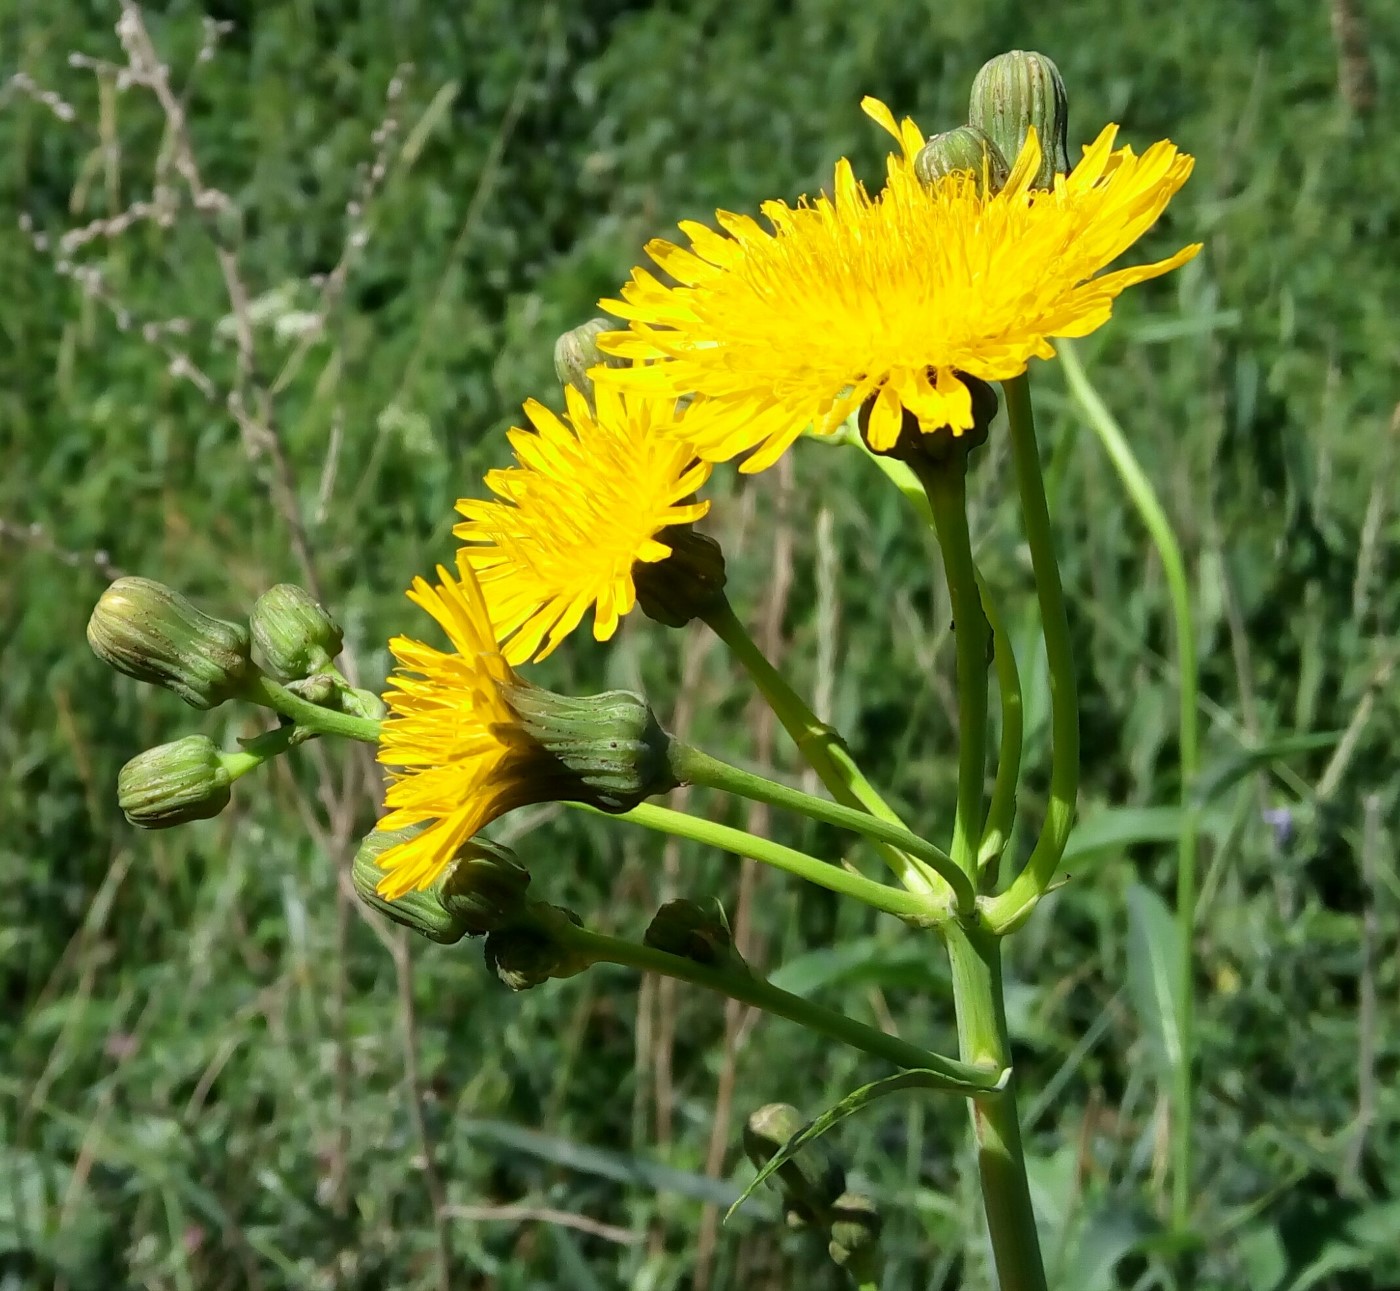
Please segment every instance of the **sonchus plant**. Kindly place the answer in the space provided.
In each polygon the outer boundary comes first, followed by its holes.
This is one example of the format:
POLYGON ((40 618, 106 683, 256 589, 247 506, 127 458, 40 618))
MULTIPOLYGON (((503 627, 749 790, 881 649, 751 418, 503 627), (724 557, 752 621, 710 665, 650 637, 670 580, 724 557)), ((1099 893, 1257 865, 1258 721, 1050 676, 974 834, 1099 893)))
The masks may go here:
POLYGON ((235 781, 311 736, 369 742, 388 774, 384 816, 355 857, 354 885, 374 909, 440 943, 484 935, 487 963, 514 990, 609 962, 697 984, 865 1051, 899 1069, 806 1125, 786 1104, 754 1113, 745 1142, 761 1173, 781 1188, 790 1220, 825 1232, 832 1256, 861 1287, 879 1279, 879 1217, 821 1145, 799 1149, 876 1097, 909 1087, 946 1091, 968 1101, 992 1250, 1004 1291, 1041 1291, 1046 1283, 1023 1157, 1002 984, 1002 940, 1022 926, 1054 882, 1075 812, 1079 759, 1075 664, 1032 415, 1030 360, 1055 358, 1054 340, 1084 336, 1107 322, 1120 292, 1189 261, 1197 244, 1153 263, 1108 269, 1151 227, 1190 174, 1193 160, 1165 141, 1138 155, 1107 124, 1072 166, 1067 153, 1066 92, 1053 62, 1017 51, 993 60, 977 75, 968 122, 932 138, 873 98, 861 107, 896 142, 881 188, 870 192, 840 160, 829 192, 796 205, 762 202, 761 217, 718 211, 715 224, 683 223, 684 244, 655 240, 645 250, 666 278, 637 267, 606 313, 559 340, 555 364, 565 385, 562 417, 532 399, 509 439, 515 462, 486 476, 488 499, 461 501, 457 558, 407 593, 446 638, 432 646, 407 633, 389 642, 397 666, 381 699, 351 687, 335 664, 343 636, 329 614, 296 587, 273 587, 243 626, 208 617, 174 591, 145 579, 119 579, 95 608, 88 636, 102 659, 203 709, 239 698, 274 710, 279 726, 231 753, 194 734, 138 755, 120 775, 120 802, 134 825, 161 828, 217 814, 231 801, 235 781), (836 437, 877 465, 934 529, 953 612, 959 740, 956 816, 940 841, 900 818, 861 772, 839 734, 818 718, 751 640, 726 596, 723 552, 695 527, 710 509, 701 492, 724 462, 762 472, 806 435, 836 437), (578 915, 530 896, 526 867, 482 832, 520 806, 556 802, 756 859, 905 921, 911 936, 940 940, 949 957, 960 1053, 941 1056, 778 988, 742 959, 715 902, 670 902, 638 942, 593 931, 578 915), (603 642, 634 609, 677 629, 698 620, 717 635, 772 709, 830 796, 803 794, 668 735, 643 697, 626 692, 566 697, 532 683, 529 668, 587 626, 603 642), (1050 675, 1052 762, 1047 808, 1029 857, 1013 876, 1001 864, 1016 819, 1022 736, 1018 662, 974 562, 964 488, 970 455, 991 434, 999 385, 1050 675), (648 801, 690 783, 801 814, 873 842, 889 867, 881 882, 813 855, 648 801), (1000 731, 991 790, 986 794, 991 677, 996 679, 1000 731))

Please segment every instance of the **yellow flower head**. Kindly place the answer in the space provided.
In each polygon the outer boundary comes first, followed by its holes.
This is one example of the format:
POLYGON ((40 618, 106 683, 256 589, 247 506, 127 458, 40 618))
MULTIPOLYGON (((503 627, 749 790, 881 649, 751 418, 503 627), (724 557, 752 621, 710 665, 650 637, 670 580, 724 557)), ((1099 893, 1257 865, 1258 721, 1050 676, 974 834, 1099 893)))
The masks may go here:
POLYGON ((594 637, 606 641, 636 602, 633 566, 665 559, 672 551, 660 534, 669 526, 690 524, 708 512, 709 503, 692 500, 712 470, 678 434, 673 398, 650 399, 600 386, 596 393, 596 412, 573 386, 566 387, 567 418, 562 420, 533 399, 523 409, 535 429, 509 432, 518 465, 485 476, 494 500, 460 500, 456 508, 466 519, 453 530, 468 546, 462 554, 476 574, 506 659, 513 665, 549 655, 594 607, 594 637))
POLYGON ((392 769, 381 830, 394 830, 429 821, 429 828, 382 852, 376 860, 385 873, 377 888, 389 900, 430 884, 469 838, 505 812, 539 799, 535 773, 539 750, 521 727, 509 700, 510 691, 523 684, 500 653, 484 600, 469 565, 461 559, 458 580, 439 565, 437 586, 416 578, 408 598, 428 612, 446 632, 454 651, 449 654, 401 635, 389 643, 400 670, 391 677, 385 699, 391 711, 382 728, 378 751, 379 762, 392 769))
POLYGON ((1032 357, 1054 357, 1048 338, 1085 336, 1109 319, 1114 298, 1128 286, 1168 272, 1198 253, 1195 244, 1164 260, 1094 277, 1147 231, 1191 173, 1193 159, 1163 140, 1138 157, 1127 147, 1113 151, 1117 126, 1107 126, 1074 169, 1046 191, 1032 189, 1042 153, 1032 130, 1001 191, 988 194, 980 176, 957 171, 926 188, 913 171, 924 135, 910 118, 897 125, 886 105, 867 97, 862 109, 901 142, 901 153, 888 158, 886 187, 871 198, 843 159, 837 164, 833 192, 793 208, 775 200, 761 206, 771 231, 749 216, 717 212, 722 234, 693 221, 681 224, 689 249, 657 239, 646 252, 678 285, 669 286, 641 267, 607 308, 631 327, 599 338, 600 349, 633 361, 630 367, 594 369, 595 382, 659 396, 697 395, 685 417, 686 436, 706 460, 723 461, 753 450, 741 469, 752 472, 769 467, 809 424, 826 434, 873 396, 868 438, 877 450, 894 446, 906 408, 927 433, 949 426, 955 435, 974 426, 970 394, 959 373, 995 382, 1021 374, 1032 357))

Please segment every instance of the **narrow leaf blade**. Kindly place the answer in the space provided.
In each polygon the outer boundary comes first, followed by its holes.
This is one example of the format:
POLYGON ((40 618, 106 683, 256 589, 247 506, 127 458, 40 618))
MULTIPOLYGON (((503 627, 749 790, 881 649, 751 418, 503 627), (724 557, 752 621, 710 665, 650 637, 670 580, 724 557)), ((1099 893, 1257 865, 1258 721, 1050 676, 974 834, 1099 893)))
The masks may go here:
POLYGON ((939 1072, 925 1069, 910 1069, 857 1089, 797 1131, 760 1170, 729 1209, 725 1217, 727 1222, 760 1185, 789 1160, 806 1144, 814 1141, 836 1125, 880 1098, 906 1089, 921 1088, 960 1093, 994 1093, 1004 1087, 1010 1071, 1003 1072, 994 1090, 979 1089, 939 1072))
POLYGON ((1129 923, 1128 940, 1128 992, 1147 1038, 1159 1078, 1167 1082, 1182 1062, 1180 986, 1182 966, 1182 949, 1171 911, 1156 892, 1136 882, 1127 891, 1129 923))

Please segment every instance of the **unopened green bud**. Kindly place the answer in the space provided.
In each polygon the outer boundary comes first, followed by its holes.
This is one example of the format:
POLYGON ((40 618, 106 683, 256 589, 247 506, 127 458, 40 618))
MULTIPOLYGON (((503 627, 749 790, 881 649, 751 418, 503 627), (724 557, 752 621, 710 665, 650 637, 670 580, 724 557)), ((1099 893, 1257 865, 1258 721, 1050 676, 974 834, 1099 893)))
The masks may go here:
MULTIPOLYGON (((895 444, 886 450, 871 449, 905 462, 940 464, 966 454, 986 442, 989 427, 997 413, 1000 404, 995 390, 989 383, 959 371, 958 378, 970 391, 974 426, 955 435, 947 428, 931 432, 924 429, 908 409, 903 409, 901 429, 895 444)), ((858 409, 857 424, 860 433, 868 445, 868 425, 875 395, 858 409)))
POLYGON ((493 932, 518 919, 526 907, 526 893, 531 880, 528 870, 518 862, 510 849, 483 837, 476 837, 461 848, 434 885, 444 908, 455 917, 463 920, 468 934, 475 936, 493 932))
POLYGON ((359 899, 390 919, 440 944, 453 944, 468 935, 483 935, 509 923, 523 913, 530 876, 508 848, 479 837, 466 842, 427 889, 410 891, 390 901, 376 890, 383 873, 377 859, 389 848, 421 832, 423 825, 397 830, 374 830, 364 839, 353 860, 352 879, 359 899))
POLYGON ((517 683, 508 694, 509 703, 534 747, 535 755, 519 780, 528 785, 532 801, 579 801, 610 813, 625 812, 655 794, 666 792, 680 784, 670 765, 671 739, 660 726, 646 701, 632 692, 618 690, 585 697, 564 696, 527 683, 517 683))
POLYGON ((658 540, 671 548, 671 554, 660 561, 635 563, 632 572, 639 606, 647 616, 668 627, 681 628, 697 618, 704 618, 723 603, 727 577, 723 552, 718 541, 687 526, 668 527, 657 535, 658 540))
POLYGON ((157 581, 131 576, 115 580, 101 596, 88 622, 87 639, 96 656, 115 669, 138 680, 166 687, 196 708, 210 709, 235 696, 252 669, 248 631, 241 625, 216 619, 201 612, 185 597, 157 581))
POLYGON ((1009 173, 1009 166, 1000 149, 983 131, 973 126, 963 126, 931 137, 916 157, 914 165, 916 175, 926 185, 932 185, 944 177, 961 172, 971 172, 982 193, 995 194, 1004 186, 1009 173))
POLYGON ((588 374, 590 370, 599 366, 619 367, 627 364, 626 360, 604 354, 597 347, 597 337, 603 333, 621 330, 621 325, 617 321, 599 317, 593 319, 561 335, 555 345, 554 362, 556 373, 562 385, 573 385, 591 404, 594 396, 594 383, 588 374))
POLYGON ((829 1253, 836 1264, 853 1272, 860 1270, 862 1280, 868 1280, 877 1258, 882 1220, 874 1201, 863 1193, 846 1192, 839 1197, 831 1208, 829 1253))
POLYGON ((575 913, 560 907, 538 903, 530 907, 531 922, 505 928, 491 933, 486 939, 484 955, 487 966, 508 988, 517 992, 529 989, 551 979, 570 977, 584 970, 592 961, 574 952, 555 934, 554 929, 564 920, 578 927, 582 922, 575 913))
POLYGON ((256 601, 249 619, 252 642, 269 671, 280 680, 289 681, 308 677, 329 665, 343 648, 343 630, 307 591, 296 585, 284 583, 268 589, 256 601))
POLYGON ((703 903, 685 899, 672 900, 662 905, 648 927, 643 939, 646 945, 709 966, 743 961, 734 948, 730 929, 723 909, 718 900, 712 898, 703 903))
POLYGON ((129 761, 118 774, 117 791, 119 805, 130 824, 147 829, 162 829, 217 816, 231 800, 231 779, 222 754, 207 736, 193 735, 145 751, 129 761))
MULTIPOLYGON (((821 1218, 845 1189, 845 1170, 822 1141, 818 1140, 805 1145, 775 1172, 790 1215, 809 1220, 821 1218)), ((793 1137, 806 1126, 796 1108, 789 1104, 775 1103, 760 1108, 747 1118, 743 1136, 744 1150, 755 1166, 762 1168, 793 1137)))
POLYGON ((969 123, 983 131, 997 146, 1008 163, 1015 166, 1031 126, 1035 126, 1042 154, 1040 168, 1032 183, 1032 188, 1052 188, 1055 175, 1069 171, 1067 136, 1068 110, 1065 84, 1054 62, 1043 54, 1016 50, 998 56, 984 65, 975 77, 970 99, 969 123))

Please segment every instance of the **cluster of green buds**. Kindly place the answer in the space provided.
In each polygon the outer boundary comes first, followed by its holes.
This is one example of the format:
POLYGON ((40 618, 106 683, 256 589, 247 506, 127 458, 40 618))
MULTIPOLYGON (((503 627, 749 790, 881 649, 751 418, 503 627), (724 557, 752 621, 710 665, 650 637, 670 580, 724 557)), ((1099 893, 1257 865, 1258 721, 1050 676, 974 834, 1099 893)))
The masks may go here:
POLYGON ((1016 50, 989 60, 976 75, 970 96, 968 124, 931 137, 915 160, 915 172, 926 185, 955 172, 969 172, 986 192, 996 193, 1004 186, 1033 127, 1041 148, 1041 163, 1030 187, 1037 189, 1053 188, 1055 175, 1068 173, 1068 106, 1064 82, 1054 61, 1040 53, 1016 50))
POLYGON ((561 932, 582 926, 578 916, 567 909, 528 898, 531 875, 509 847, 480 836, 467 840, 429 886, 389 900, 378 891, 383 872, 377 862, 384 852, 420 831, 420 826, 401 830, 374 830, 364 839, 353 861, 352 876, 356 893, 365 904, 388 919, 438 944, 452 945, 467 937, 485 937, 484 956, 489 970, 512 991, 524 991, 552 979, 570 977, 588 967, 594 961, 569 945, 561 932))
MULTIPOLYGON (((778 1167, 769 1178, 781 1193, 785 1217, 790 1228, 822 1230, 828 1237, 828 1254, 860 1284, 874 1281, 878 1275, 878 1245, 883 1220, 869 1195, 848 1188, 845 1168, 823 1139, 807 1144, 778 1167)), ((773 1103, 760 1108, 747 1117, 743 1137, 744 1151, 756 1168, 764 1168, 805 1125, 799 1112, 791 1104, 773 1103)))
MULTIPOLYGON (((957 172, 971 175, 980 191, 991 196, 1004 187, 1033 126, 1041 147, 1041 163, 1030 187, 1048 190, 1069 168, 1067 148, 1068 115, 1066 89, 1055 62, 1041 53, 1016 50, 995 57, 982 67, 972 85, 968 123, 930 137, 914 160, 915 175, 928 187, 957 172)), ((929 435, 920 431, 916 418, 906 410, 899 440, 881 453, 920 468, 937 468, 962 459, 986 441, 989 426, 998 412, 998 397, 990 384, 961 372, 958 377, 971 392, 974 427, 961 435, 929 435)), ((865 439, 872 407, 869 401, 858 412, 858 430, 865 439)))
MULTIPOLYGON (((333 663, 343 647, 343 631, 305 590, 287 583, 272 588, 256 601, 245 624, 212 617, 176 590, 148 578, 124 577, 113 582, 101 596, 88 622, 87 639, 96 656, 120 673, 174 693, 191 706, 206 712, 238 698, 278 708, 272 697, 286 695, 288 705, 373 720, 383 711, 377 695, 352 688, 333 663)), ((118 775, 118 801, 128 821, 141 828, 161 829, 216 816, 229 805, 233 781, 316 732, 313 727, 300 726, 285 714, 279 727, 225 752, 204 735, 189 735, 147 750, 130 760, 118 775)))

